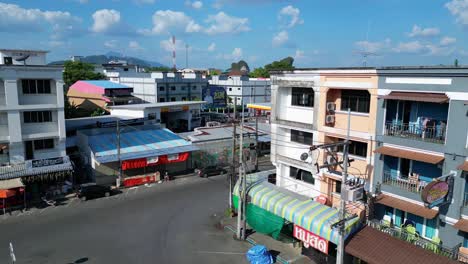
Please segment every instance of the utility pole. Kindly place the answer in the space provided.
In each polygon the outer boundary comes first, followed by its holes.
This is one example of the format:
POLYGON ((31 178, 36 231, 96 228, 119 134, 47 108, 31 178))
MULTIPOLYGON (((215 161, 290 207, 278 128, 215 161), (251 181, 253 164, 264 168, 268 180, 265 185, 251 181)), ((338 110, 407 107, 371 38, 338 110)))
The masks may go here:
POLYGON ((232 211, 233 207, 232 199, 233 183, 235 178, 236 168, 235 160, 236 150, 236 138, 237 134, 236 133, 236 129, 237 125, 235 119, 233 122, 233 138, 232 153, 231 172, 229 178, 229 207, 232 211))
POLYGON ((259 161, 258 162, 259 156, 259 149, 258 132, 258 115, 256 110, 254 108, 255 118, 255 142, 256 140, 255 147, 255 152, 256 156, 255 165, 255 172, 257 172, 258 171, 259 161))
POLYGON ((122 169, 121 152, 121 148, 120 143, 121 145, 120 135, 120 131, 119 120, 117 120, 116 123, 117 142, 117 153, 119 166, 118 171, 118 177, 116 186, 118 189, 121 185, 122 177, 122 169))
POLYGON ((343 147, 343 161, 344 161, 343 165, 342 182, 341 187, 340 210, 340 215, 339 236, 340 234, 339 244, 337 250, 337 264, 344 264, 345 233, 346 213, 346 200, 345 202, 346 196, 345 194, 346 190, 346 184, 348 173, 348 162, 349 164, 348 157, 349 148, 350 126, 350 110, 348 107, 348 115, 347 134, 344 146, 343 147))
POLYGON ((240 133, 240 145, 239 160, 240 164, 239 171, 239 179, 240 183, 239 188, 238 216, 237 221, 237 238, 241 240, 245 240, 245 228, 246 230, 245 216, 246 198, 245 200, 246 194, 246 184, 245 169, 243 157, 243 153, 244 121, 243 111, 244 109, 243 100, 242 103, 242 111, 240 133))

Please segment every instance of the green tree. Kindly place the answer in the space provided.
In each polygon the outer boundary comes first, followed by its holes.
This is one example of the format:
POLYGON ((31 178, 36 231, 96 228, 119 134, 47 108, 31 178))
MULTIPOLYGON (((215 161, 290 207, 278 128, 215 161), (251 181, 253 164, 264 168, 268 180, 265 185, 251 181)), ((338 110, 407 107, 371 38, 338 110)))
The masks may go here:
POLYGON ((87 63, 76 61, 75 62, 71 61, 66 61, 64 66, 63 79, 65 86, 65 92, 69 90, 67 89, 77 81, 82 80, 100 80, 107 79, 106 76, 101 73, 94 72, 94 65, 87 63))
POLYGON ((237 62, 232 63, 231 66, 231 71, 241 71, 244 66, 246 71, 248 74, 250 71, 249 65, 248 65, 246 61, 242 60, 240 60, 240 61, 236 63, 237 62))
POLYGON ((106 111, 100 108, 96 108, 90 115, 94 117, 95 116, 99 116, 106 115, 107 113, 106 111))
POLYGON ((255 68, 249 75, 249 77, 254 78, 269 78, 270 76, 269 71, 262 67, 258 67, 260 68, 255 68))
POLYGON ((279 70, 293 70, 296 68, 293 66, 294 60, 292 57, 288 57, 279 61, 275 61, 269 64, 265 65, 265 69, 268 71, 279 70))

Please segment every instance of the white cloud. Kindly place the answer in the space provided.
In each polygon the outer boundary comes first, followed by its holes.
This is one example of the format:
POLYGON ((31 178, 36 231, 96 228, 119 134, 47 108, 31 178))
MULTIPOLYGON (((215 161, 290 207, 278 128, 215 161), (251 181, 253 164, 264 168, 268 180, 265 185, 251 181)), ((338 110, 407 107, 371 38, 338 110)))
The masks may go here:
POLYGON ((92 16, 92 17, 94 21, 93 25, 91 29, 94 32, 99 33, 103 33, 108 32, 114 29, 119 24, 121 19, 120 12, 112 9, 100 9, 102 10, 97 10, 92 16))
MULTIPOLYGON (((171 38, 170 38, 160 41, 160 47, 167 52, 172 52, 174 47, 173 43, 171 38)), ((176 39, 175 44, 176 51, 185 51, 186 49, 186 43, 185 43, 181 40, 176 39)), ((193 47, 189 47, 189 51, 191 51, 193 47)))
POLYGON ((104 42, 104 46, 107 48, 111 48, 111 49, 116 47, 117 45, 117 40, 109 40, 104 42))
POLYGON ((50 47, 54 47, 54 48, 58 47, 63 46, 66 44, 64 41, 60 41, 52 40, 48 42, 48 44, 50 47))
POLYGON ((81 23, 81 19, 72 15, 68 12, 60 11, 43 11, 39 9, 26 9, 14 4, 8 4, 0 2, 0 32, 16 32, 25 31, 30 32, 42 30, 50 30, 52 33, 51 38, 56 40, 61 38, 68 34, 76 36, 76 31, 78 31, 79 23, 81 23))
POLYGON ((154 13, 152 18, 153 22, 153 28, 150 30, 140 30, 140 33, 147 34, 163 34, 179 32, 185 32, 189 33, 198 32, 202 29, 200 25, 196 23, 193 19, 182 12, 175 11, 169 10, 159 10, 154 13))
POLYGON ((426 44, 427 53, 424 55, 433 56, 447 56, 452 54, 455 52, 455 48, 450 46, 445 46, 429 44, 427 46, 426 44))
POLYGON ((211 52, 215 50, 216 48, 216 44, 215 43, 211 43, 208 47, 207 50, 211 52))
POLYGON ((288 32, 284 30, 274 36, 272 40, 272 45, 276 47, 282 46, 283 45, 288 42, 289 39, 288 32))
POLYGON ((227 60, 230 61, 237 61, 241 60, 243 56, 243 52, 241 48, 234 48, 232 52, 228 54, 218 54, 215 58, 227 60))
POLYGON ((440 32, 439 28, 434 27, 432 28, 421 28, 420 26, 416 25, 414 25, 412 29, 412 32, 408 33, 408 36, 413 37, 432 37, 437 36, 441 33, 440 32))
POLYGON ((247 31, 251 31, 248 25, 248 18, 240 18, 227 15, 223 12, 220 12, 215 15, 210 15, 206 21, 209 25, 205 30, 206 33, 211 35, 218 34, 229 33, 233 33, 233 34, 247 31))
POLYGON ((425 51, 427 51, 427 46, 422 44, 420 41, 412 41, 408 42, 400 42, 393 50, 398 53, 422 53, 425 51))
POLYGON ((296 50, 294 57, 295 60, 299 60, 305 58, 305 54, 304 51, 300 50, 296 50))
POLYGON ((355 46, 357 46, 361 51, 375 53, 380 52, 389 48, 391 44, 391 40, 387 38, 383 41, 373 42, 365 41, 361 41, 355 42, 355 46))
POLYGON ((452 0, 444 5, 449 10, 452 15, 456 17, 456 21, 461 24, 464 25, 468 25, 468 0, 452 0))
POLYGON ((199 1, 194 1, 192 2, 188 0, 184 3, 188 6, 195 9, 201 9, 203 6, 203 2, 199 1))
POLYGON ((143 49, 137 41, 130 41, 128 46, 129 48, 129 49, 137 51, 139 50, 143 50, 143 49))
POLYGON ((440 41, 440 45, 443 46, 445 46, 453 44, 456 42, 456 38, 450 37, 443 37, 440 41))
POLYGON ((300 17, 300 11, 299 9, 292 6, 293 5, 288 5, 280 10, 278 17, 279 19, 284 21, 287 20, 286 27, 291 28, 297 25, 305 23, 304 22, 300 17))

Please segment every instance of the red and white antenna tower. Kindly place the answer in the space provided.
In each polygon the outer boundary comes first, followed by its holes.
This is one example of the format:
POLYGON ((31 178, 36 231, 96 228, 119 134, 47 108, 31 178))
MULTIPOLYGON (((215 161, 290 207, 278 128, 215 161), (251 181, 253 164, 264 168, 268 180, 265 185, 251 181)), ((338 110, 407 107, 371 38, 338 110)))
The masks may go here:
POLYGON ((174 70, 178 69, 176 67, 176 40, 174 34, 172 37, 173 50, 172 52, 173 68, 174 70))

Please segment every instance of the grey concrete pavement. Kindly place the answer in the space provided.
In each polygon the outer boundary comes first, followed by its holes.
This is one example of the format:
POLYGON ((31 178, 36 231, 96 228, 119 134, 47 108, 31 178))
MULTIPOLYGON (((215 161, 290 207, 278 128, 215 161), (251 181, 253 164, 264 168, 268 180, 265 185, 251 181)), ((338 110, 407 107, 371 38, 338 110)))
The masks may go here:
POLYGON ((228 197, 226 176, 219 176, 206 179, 195 177, 184 178, 168 183, 156 184, 151 187, 141 186, 137 188, 124 190, 122 194, 106 198, 81 202, 75 199, 64 205, 22 213, 11 216, 0 217, 0 263, 9 263, 8 243, 13 242, 17 263, 166 263, 246 263, 245 254, 249 246, 235 241, 224 233, 217 225, 226 207, 228 197))

